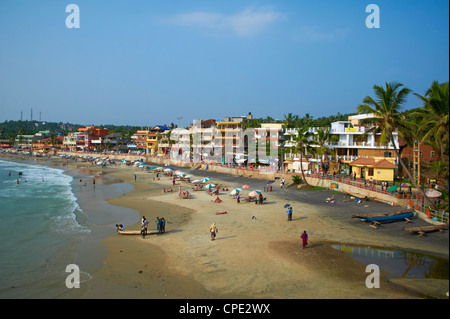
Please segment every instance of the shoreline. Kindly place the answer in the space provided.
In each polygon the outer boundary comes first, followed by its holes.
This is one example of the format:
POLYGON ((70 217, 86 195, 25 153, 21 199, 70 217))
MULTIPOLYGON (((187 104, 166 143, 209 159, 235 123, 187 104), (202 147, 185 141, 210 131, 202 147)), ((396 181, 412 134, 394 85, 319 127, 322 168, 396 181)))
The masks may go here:
MULTIPOLYGON (((109 204, 138 211, 140 216, 146 213, 152 227, 155 216, 167 217, 167 233, 160 236, 148 236, 145 240, 138 236, 123 236, 115 234, 102 240, 102 244, 108 248, 108 255, 101 268, 94 274, 81 298, 176 298, 215 299, 229 298, 240 299, 257 299, 364 298, 416 298, 421 297, 382 281, 380 290, 366 288, 364 282, 367 275, 362 264, 330 247, 332 243, 344 243, 385 247, 419 251, 448 258, 448 232, 447 246, 437 247, 435 243, 419 242, 416 237, 396 236, 394 230, 387 230, 392 224, 376 231, 359 222, 340 216, 347 209, 354 209, 350 203, 336 202, 331 212, 329 206, 316 201, 330 192, 305 194, 291 189, 277 189, 267 194, 268 202, 262 206, 251 203, 241 203, 238 210, 235 200, 230 198, 227 191, 219 195, 223 203, 211 203, 212 197, 203 192, 192 192, 194 199, 179 199, 176 193, 162 193, 161 189, 170 185, 170 179, 152 180, 155 175, 133 167, 108 167, 104 170, 93 166, 94 171, 102 171, 104 175, 132 185, 135 189, 125 194, 108 200, 109 204), (302 251, 298 236, 305 228, 310 236, 310 246, 302 251), (295 208, 292 222, 285 221, 285 210, 282 205, 288 201, 295 208), (220 231, 215 242, 210 241, 208 229, 212 221, 216 222, 220 231), (220 211, 228 211, 226 215, 214 215, 220 211), (336 218, 327 215, 336 212, 336 218), (137 176, 136 184, 133 180, 135 172, 137 176)), ((253 182, 252 187, 263 189, 263 182, 244 178, 227 176, 200 171, 190 171, 194 174, 214 175, 211 182, 218 182, 220 177, 230 188, 243 182, 253 182)), ((388 205, 370 202, 371 209, 387 209, 388 205)), ((138 219, 134 225, 125 225, 127 229, 139 229, 138 219)), ((181 181, 183 190, 192 186, 181 181)), ((408 281, 404 286, 412 290, 408 281)))

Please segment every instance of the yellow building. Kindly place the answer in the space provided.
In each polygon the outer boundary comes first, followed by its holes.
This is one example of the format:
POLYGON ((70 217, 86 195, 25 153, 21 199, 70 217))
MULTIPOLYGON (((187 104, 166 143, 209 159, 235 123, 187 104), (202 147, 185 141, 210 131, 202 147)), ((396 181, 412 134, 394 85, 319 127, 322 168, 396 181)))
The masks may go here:
POLYGON ((395 170, 399 167, 387 159, 365 158, 359 158, 349 163, 351 167, 352 173, 356 172, 356 177, 360 178, 371 179, 381 181, 394 181, 395 170))

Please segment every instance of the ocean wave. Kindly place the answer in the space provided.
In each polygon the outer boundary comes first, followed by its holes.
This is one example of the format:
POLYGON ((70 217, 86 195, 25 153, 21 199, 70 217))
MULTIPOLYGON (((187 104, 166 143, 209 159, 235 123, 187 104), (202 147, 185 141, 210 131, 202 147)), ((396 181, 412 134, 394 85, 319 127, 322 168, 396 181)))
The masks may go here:
POLYGON ((75 212, 82 212, 78 203, 78 199, 72 191, 72 185, 73 177, 65 174, 65 170, 34 164, 30 164, 11 162, 0 161, 0 170, 2 175, 7 176, 9 170, 15 172, 0 184, 0 197, 8 199, 13 203, 17 203, 13 209, 19 209, 20 204, 29 203, 23 207, 29 210, 32 201, 36 210, 49 211, 49 221, 51 229, 58 233, 64 233, 69 234, 76 233, 85 234, 91 232, 88 228, 80 224, 77 220, 75 212), (19 184, 16 183, 16 179, 19 179, 19 184), (18 172, 22 172, 19 178, 18 172))

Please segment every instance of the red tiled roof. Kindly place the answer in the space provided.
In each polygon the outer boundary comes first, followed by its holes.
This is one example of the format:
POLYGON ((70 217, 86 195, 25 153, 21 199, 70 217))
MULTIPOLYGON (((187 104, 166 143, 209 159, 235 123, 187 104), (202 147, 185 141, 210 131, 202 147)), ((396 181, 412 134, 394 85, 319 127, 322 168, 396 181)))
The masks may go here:
POLYGON ((375 164, 375 160, 372 158, 357 158, 357 159, 349 163, 351 165, 358 165, 369 166, 373 166, 375 164))
POLYGON ((379 161, 373 166, 377 167, 386 168, 397 168, 397 165, 394 164, 385 159, 383 159, 379 161))
POLYGON ((394 164, 385 159, 376 162, 375 159, 371 158, 359 158, 349 163, 351 165, 369 166, 383 168, 397 168, 397 165, 394 164))

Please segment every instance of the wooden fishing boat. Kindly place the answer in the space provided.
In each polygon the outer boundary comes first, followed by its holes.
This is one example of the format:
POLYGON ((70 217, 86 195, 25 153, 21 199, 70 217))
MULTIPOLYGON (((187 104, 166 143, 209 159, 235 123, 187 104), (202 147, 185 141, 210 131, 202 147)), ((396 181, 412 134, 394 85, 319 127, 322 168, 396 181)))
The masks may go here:
MULTIPOLYGON (((128 231, 118 231, 119 234, 124 235, 141 235, 141 231, 139 230, 130 230, 128 231)), ((147 231, 147 236, 150 235, 158 234, 158 231, 156 230, 149 230, 151 231, 147 231)))
POLYGON ((363 218, 365 221, 372 222, 387 222, 394 221, 405 220, 409 221, 409 218, 411 218, 415 216, 415 213, 411 212, 406 212, 408 213, 402 213, 393 215, 383 216, 375 216, 371 217, 363 218))
POLYGON ((434 225, 418 227, 404 227, 403 230, 404 230, 411 233, 418 233, 420 237, 421 236, 429 232, 440 231, 448 229, 448 224, 443 224, 439 225, 434 225))
POLYGON ((375 217, 385 217, 394 216, 407 213, 412 213, 412 211, 410 210, 402 210, 398 211, 382 213, 366 214, 358 214, 352 215, 352 218, 356 218, 365 219, 375 217))

